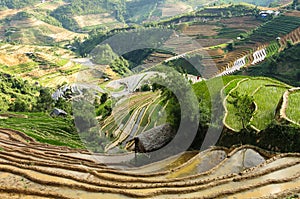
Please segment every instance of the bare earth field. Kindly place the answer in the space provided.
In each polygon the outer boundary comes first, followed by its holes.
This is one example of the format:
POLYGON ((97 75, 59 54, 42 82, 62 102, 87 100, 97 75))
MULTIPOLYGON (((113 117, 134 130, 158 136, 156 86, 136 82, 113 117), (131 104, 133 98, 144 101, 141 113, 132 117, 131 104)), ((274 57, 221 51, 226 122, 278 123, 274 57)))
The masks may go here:
POLYGON ((113 23, 115 24, 119 24, 119 23, 115 18, 111 16, 112 15, 108 13, 104 13, 102 14, 95 14, 87 15, 75 16, 74 18, 78 24, 81 28, 91 26, 99 25, 104 24, 104 25, 113 23))
POLYGON ((183 3, 167 3, 169 4, 164 4, 162 8, 161 6, 162 13, 162 17, 169 17, 177 15, 188 12, 192 11, 192 8, 188 6, 183 3))
POLYGON ((220 22, 225 25, 227 25, 228 28, 242 29, 247 31, 257 27, 261 24, 261 22, 257 20, 253 17, 250 17, 246 16, 244 17, 238 17, 222 19, 220 22))
POLYGON ((218 34, 217 29, 219 29, 220 28, 214 25, 192 25, 188 27, 182 32, 185 34, 189 36, 201 35, 206 36, 214 36, 218 34))

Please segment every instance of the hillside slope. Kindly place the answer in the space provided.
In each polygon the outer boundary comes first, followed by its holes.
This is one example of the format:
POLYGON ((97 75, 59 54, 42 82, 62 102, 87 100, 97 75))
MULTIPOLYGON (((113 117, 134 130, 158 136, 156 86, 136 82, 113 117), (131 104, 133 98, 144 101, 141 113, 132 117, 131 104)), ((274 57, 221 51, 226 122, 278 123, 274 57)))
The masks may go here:
POLYGON ((300 55, 300 44, 297 44, 280 53, 279 55, 274 56, 267 60, 267 61, 255 66, 249 68, 241 73, 252 76, 264 76, 273 77, 294 86, 300 86, 300 68, 299 63, 300 59, 298 55, 300 55))

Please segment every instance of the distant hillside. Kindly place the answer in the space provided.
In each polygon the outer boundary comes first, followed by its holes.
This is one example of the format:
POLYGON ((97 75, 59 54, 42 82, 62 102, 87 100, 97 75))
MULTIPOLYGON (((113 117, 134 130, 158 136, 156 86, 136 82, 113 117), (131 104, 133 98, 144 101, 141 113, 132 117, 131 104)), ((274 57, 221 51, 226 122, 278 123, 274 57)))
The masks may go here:
POLYGON ((7 8, 12 9, 17 9, 28 6, 32 5, 36 3, 40 2, 40 0, 1 0, 0 3, 0 10, 7 9, 7 8))
POLYGON ((217 2, 219 3, 217 4, 228 3, 247 3, 260 6, 265 6, 267 7, 271 5, 279 5, 290 2, 292 1, 280 0, 221 0, 217 2))
POLYGON ((300 59, 298 55, 300 54, 300 44, 291 47, 284 51, 278 55, 274 56, 266 61, 258 65, 248 68, 245 72, 244 70, 243 74, 253 76, 264 76, 273 77, 294 86, 300 86, 300 68, 299 63, 300 59))

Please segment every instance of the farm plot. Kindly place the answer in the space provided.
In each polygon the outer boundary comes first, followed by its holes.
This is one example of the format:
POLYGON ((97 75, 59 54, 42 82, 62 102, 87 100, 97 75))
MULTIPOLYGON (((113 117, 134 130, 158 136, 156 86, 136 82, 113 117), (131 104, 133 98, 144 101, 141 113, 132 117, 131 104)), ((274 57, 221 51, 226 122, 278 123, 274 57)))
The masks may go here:
POLYGON ((257 21, 255 17, 247 16, 243 16, 245 17, 237 17, 227 18, 220 20, 220 23, 224 24, 228 28, 239 29, 237 30, 248 31, 254 29, 259 26, 260 26, 262 22, 258 20, 257 21))
POLYGON ((189 6, 181 2, 175 2, 177 3, 171 2, 166 2, 168 3, 163 4, 157 8, 161 9, 163 19, 165 17, 170 17, 175 16, 180 14, 185 13, 192 11, 192 8, 189 6))
POLYGON ((196 35, 205 36, 214 36, 218 34, 218 31, 219 27, 215 25, 208 25, 194 24, 196 25, 191 25, 187 27, 183 30, 183 34, 190 36, 198 36, 196 35))
POLYGON ((76 16, 74 18, 75 20, 78 24, 80 28, 95 26, 99 25, 108 26, 113 28, 114 27, 120 26, 121 28, 121 23, 119 22, 113 17, 108 13, 105 13, 101 14, 95 14, 76 16))
POLYGON ((46 114, 40 113, 27 113, 25 117, 13 117, 6 119, 0 120, 0 126, 3 127, 17 130, 25 132, 29 136, 30 136, 40 142, 53 144, 54 145, 68 146, 77 148, 81 148, 82 144, 77 134, 75 129, 68 127, 69 125, 67 120, 62 118, 53 118, 46 114))
POLYGON ((132 96, 128 99, 124 100, 120 103, 116 105, 111 116, 101 122, 101 131, 108 137, 113 141, 107 146, 107 150, 111 150, 115 147, 119 145, 126 145, 127 142, 134 137, 147 130, 165 123, 166 121, 166 117, 164 109, 166 107, 160 105, 161 100, 159 93, 148 92, 150 93, 143 93, 136 95, 132 96))
POLYGON ((289 94, 288 101, 288 105, 286 111, 286 113, 287 117, 300 125, 300 112, 299 108, 300 100, 300 92, 298 91, 299 92, 294 92, 289 94))
POLYGON ((254 126, 255 129, 259 130, 259 131, 264 129, 274 120, 275 116, 276 109, 281 98, 283 94, 288 88, 288 87, 279 86, 273 85, 268 85, 266 86, 262 86, 253 96, 256 104, 256 108, 257 108, 253 116, 253 120, 249 123, 254 126))
POLYGON ((275 40, 277 37, 281 37, 291 32, 296 29, 300 26, 300 19, 299 17, 285 16, 280 16, 269 22, 263 25, 256 30, 254 32, 246 41, 250 43, 267 43, 267 42, 275 40))
MULTIPOLYGON (((250 96, 254 96, 254 101, 256 104, 256 109, 258 112, 254 115, 252 120, 254 124, 258 126, 258 128, 263 128, 270 123, 270 115, 278 104, 280 96, 280 93, 282 97, 283 88, 287 87, 284 84, 270 79, 262 79, 259 78, 255 79, 244 79, 239 82, 236 88, 231 91, 232 92, 236 91, 242 94, 247 94, 250 96), (266 100, 262 98, 265 93, 260 94, 259 89, 263 89, 262 91, 271 93, 275 95, 274 99, 266 100), (278 84, 278 87, 267 87, 270 85, 278 84), (263 124, 261 121, 268 122, 268 123, 263 124), (266 104, 270 101, 273 104, 266 104)), ((228 103, 229 100, 232 100, 232 97, 228 95, 225 100, 226 116, 225 114, 224 122, 226 126, 235 131, 240 131, 243 127, 241 122, 236 122, 240 120, 236 115, 237 111, 238 112, 232 104, 228 103)))

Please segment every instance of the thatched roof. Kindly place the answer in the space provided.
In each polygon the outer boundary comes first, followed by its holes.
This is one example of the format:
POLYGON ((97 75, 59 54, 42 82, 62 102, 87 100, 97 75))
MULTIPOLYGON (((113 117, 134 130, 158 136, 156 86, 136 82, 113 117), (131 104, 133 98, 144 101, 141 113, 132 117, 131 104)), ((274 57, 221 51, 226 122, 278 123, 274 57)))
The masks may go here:
POLYGON ((137 151, 140 152, 149 152, 157 150, 161 148, 167 144, 172 140, 175 135, 175 131, 173 129, 170 124, 166 124, 151 129, 142 133, 134 138, 135 141, 137 145, 137 151))
POLYGON ((56 108, 54 108, 54 109, 51 113, 50 115, 55 116, 65 116, 68 114, 66 112, 60 109, 56 108))

